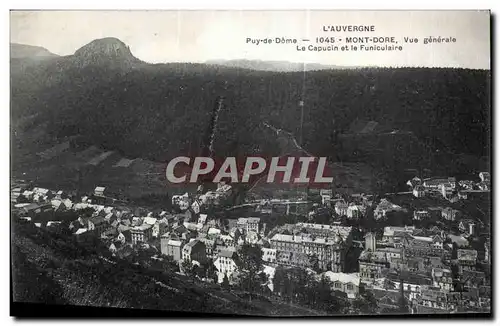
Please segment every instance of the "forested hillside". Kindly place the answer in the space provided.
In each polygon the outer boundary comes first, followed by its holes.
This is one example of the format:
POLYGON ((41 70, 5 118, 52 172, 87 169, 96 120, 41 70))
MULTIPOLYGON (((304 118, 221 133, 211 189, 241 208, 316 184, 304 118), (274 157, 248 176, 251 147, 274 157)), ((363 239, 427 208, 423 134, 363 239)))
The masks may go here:
POLYGON ((53 137, 78 134, 96 144, 119 150, 128 156, 138 156, 156 160, 164 160, 183 154, 197 154, 216 96, 225 96, 225 107, 220 115, 214 149, 221 156, 230 154, 245 155, 253 153, 272 154, 277 146, 261 123, 266 121, 299 135, 300 126, 300 101, 304 100, 303 145, 312 153, 334 157, 340 149, 336 146, 338 133, 347 130, 355 119, 375 120, 389 130, 395 129, 412 132, 418 139, 441 151, 472 154, 477 157, 487 155, 490 128, 489 93, 490 72, 477 70, 414 68, 375 68, 313 71, 303 72, 265 72, 201 64, 148 64, 135 60, 130 52, 107 39, 103 42, 113 43, 113 49, 120 48, 117 55, 112 56, 100 46, 80 50, 73 56, 48 60, 26 67, 12 60, 12 117, 14 122, 21 117, 36 114, 33 124, 48 123, 47 129, 53 137))

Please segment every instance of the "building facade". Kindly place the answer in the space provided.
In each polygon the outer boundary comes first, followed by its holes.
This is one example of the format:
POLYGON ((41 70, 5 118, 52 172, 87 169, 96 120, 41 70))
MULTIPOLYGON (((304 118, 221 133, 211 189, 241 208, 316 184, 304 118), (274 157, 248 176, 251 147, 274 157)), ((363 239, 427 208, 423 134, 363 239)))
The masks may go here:
POLYGON ((359 293, 360 278, 358 274, 335 273, 329 271, 324 273, 325 277, 332 282, 332 290, 341 292, 345 293, 350 300, 356 298, 359 293))
POLYGON ((145 243, 149 241, 152 237, 153 229, 153 225, 144 224, 143 225, 130 229, 131 234, 132 242, 133 245, 137 245, 139 243, 145 243))
POLYGON ((259 232, 259 228, 260 218, 254 217, 249 217, 247 218, 239 218, 237 223, 237 227, 247 232, 253 232, 257 233, 259 232))
POLYGON ((236 275, 239 270, 241 264, 235 251, 224 250, 220 254, 218 258, 214 261, 214 265, 217 270, 218 280, 219 283, 222 283, 225 276, 227 276, 228 280, 231 284, 235 282, 236 275))
POLYGON ((271 248, 276 250, 277 254, 277 263, 282 265, 306 267, 313 266, 317 263, 319 270, 330 270, 336 272, 342 272, 344 268, 345 255, 352 242, 352 228, 326 225, 300 223, 296 225, 298 229, 296 234, 290 235, 277 233, 270 240, 271 248))
POLYGON ((193 240, 188 243, 184 245, 182 252, 182 259, 185 261, 192 261, 194 260, 200 262, 200 263, 205 261, 206 259, 206 248, 204 243, 198 240, 193 240))
POLYGON ((162 236, 160 241, 161 247, 161 253, 164 255, 172 257, 175 261, 179 262, 182 258, 182 246, 183 244, 181 240, 173 240, 166 236, 162 236))

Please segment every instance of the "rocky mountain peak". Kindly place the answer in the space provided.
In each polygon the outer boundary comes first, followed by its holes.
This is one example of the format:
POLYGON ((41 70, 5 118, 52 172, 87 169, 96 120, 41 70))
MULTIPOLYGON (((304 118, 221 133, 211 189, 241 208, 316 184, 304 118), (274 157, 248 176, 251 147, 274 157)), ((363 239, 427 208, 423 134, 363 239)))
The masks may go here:
POLYGON ((107 37, 109 38, 96 39, 80 48, 75 52, 74 56, 82 65, 101 64, 106 62, 125 63, 131 64, 140 62, 140 60, 133 56, 129 47, 122 41, 113 37, 107 37))

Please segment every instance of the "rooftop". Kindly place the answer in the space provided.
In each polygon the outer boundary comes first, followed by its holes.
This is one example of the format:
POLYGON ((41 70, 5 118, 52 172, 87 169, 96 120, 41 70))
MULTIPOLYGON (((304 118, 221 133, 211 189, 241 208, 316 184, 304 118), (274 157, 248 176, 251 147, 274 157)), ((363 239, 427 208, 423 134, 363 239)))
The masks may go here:
POLYGON ((396 232, 397 233, 410 233, 410 234, 414 232, 415 228, 414 226, 399 227, 391 226, 386 226, 388 227, 384 227, 384 231, 383 235, 386 236, 394 236, 396 232))
POLYGON ((444 183, 452 183, 456 181, 457 180, 453 177, 449 177, 447 178, 432 178, 424 179, 424 184, 429 185, 438 185, 444 183))
POLYGON ((433 238, 431 237, 413 236, 415 237, 413 237, 415 240, 428 242, 433 242, 433 238))
POLYGON ((377 204, 376 210, 386 210, 384 211, 393 210, 405 210, 405 209, 398 205, 396 205, 392 203, 388 200, 384 198, 383 198, 378 205, 377 204))
POLYGON ((208 230, 208 234, 220 234, 221 232, 221 230, 215 228, 211 228, 208 230))
POLYGON ((344 201, 338 201, 337 203, 336 201, 335 207, 342 208, 342 207, 347 208, 348 206, 348 204, 344 201))
POLYGON ((224 241, 233 241, 234 239, 229 235, 219 235, 219 238, 224 241))
POLYGON ((90 221, 95 225, 99 225, 106 222, 105 218, 101 217, 94 217, 96 218, 91 218, 90 221))
POLYGON ((199 240, 205 244, 205 245, 209 247, 213 247, 215 243, 215 240, 207 238, 200 238, 199 240))
POLYGON ((316 237, 308 235, 293 235, 279 234, 275 234, 271 240, 274 241, 292 242, 297 243, 314 243, 318 244, 331 245, 340 244, 344 239, 339 235, 335 237, 316 237))
POLYGON ((357 286, 359 286, 360 280, 359 274, 357 273, 349 273, 351 274, 343 273, 335 273, 331 271, 326 271, 323 275, 329 279, 330 281, 334 282, 338 281, 342 283, 351 283, 357 286))
POLYGON ((478 254, 476 250, 470 249, 458 249, 457 254, 457 258, 460 260, 477 260, 477 256, 478 254))
POLYGON ((125 225, 118 225, 117 229, 118 229, 119 232, 125 232, 130 230, 130 227, 125 225))
POLYGON ((219 252, 219 257, 233 258, 233 256, 235 253, 235 251, 229 250, 221 250, 220 254, 219 252))
POLYGON ((41 206, 35 203, 30 203, 32 204, 27 204, 21 207, 27 211, 29 210, 33 210, 38 208, 41 206))
POLYGON ((182 244, 182 242, 178 240, 169 240, 168 243, 168 245, 180 247, 182 244))
POLYGON ((378 248, 377 247, 376 252, 389 253, 401 253, 402 250, 400 248, 388 247, 381 247, 383 248, 378 248))
POLYGON ((241 217, 243 218, 238 218, 238 223, 243 223, 241 224, 250 223, 258 223, 260 222, 260 218, 258 217, 251 217, 245 218, 241 217))
POLYGON ((143 221, 143 223, 151 225, 154 225, 156 223, 157 219, 152 217, 145 217, 143 221))
POLYGON ((294 226, 297 228, 303 228, 317 230, 329 230, 334 231, 331 233, 336 233, 340 234, 343 238, 346 238, 352 231, 352 227, 350 227, 335 225, 316 224, 310 223, 298 223, 294 226))
POLYGON ((383 263, 388 262, 387 253, 388 252, 376 250, 374 252, 366 250, 360 253, 359 260, 373 262, 381 262, 383 263))
POLYGON ((146 224, 142 224, 144 225, 134 227, 132 230, 133 231, 144 231, 149 229, 152 228, 152 225, 146 224))
POLYGON ((75 233, 75 235, 77 235, 87 232, 87 229, 85 228, 82 228, 78 229, 75 233))
MULTIPOLYGON (((33 187, 33 191, 36 193, 42 194, 46 194, 50 191, 48 189, 35 187, 34 189, 33 187)), ((20 189, 19 190, 20 192, 20 189)))
POLYGON ((198 228, 197 224, 189 222, 184 222, 184 226, 189 230, 194 231, 198 229, 198 228))
POLYGON ((454 234, 449 234, 448 237, 453 243, 455 243, 460 246, 467 246, 469 243, 467 239, 462 236, 452 235, 454 234))
POLYGON ((190 242, 185 245, 185 246, 189 247, 193 247, 199 243, 200 243, 200 241, 196 239, 192 239, 190 242))

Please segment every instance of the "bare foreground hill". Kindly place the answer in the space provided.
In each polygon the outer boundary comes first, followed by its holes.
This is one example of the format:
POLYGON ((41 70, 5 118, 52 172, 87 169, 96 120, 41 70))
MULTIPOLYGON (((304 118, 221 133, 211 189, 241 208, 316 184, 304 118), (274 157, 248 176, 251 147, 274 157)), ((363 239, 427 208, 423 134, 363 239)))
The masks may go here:
POLYGON ((31 224, 21 224, 17 221, 12 224, 13 284, 13 296, 15 301, 20 302, 119 308, 146 309, 215 314, 232 314, 278 316, 316 316, 325 314, 323 312, 259 295, 254 295, 250 301, 244 292, 226 290, 217 285, 209 284, 169 271, 168 265, 146 266, 141 257, 132 255, 125 260, 113 259, 107 249, 89 245, 83 252, 81 246, 77 245, 70 236, 56 235, 37 228, 31 224), (141 265, 134 265, 134 261, 141 261, 141 265))

